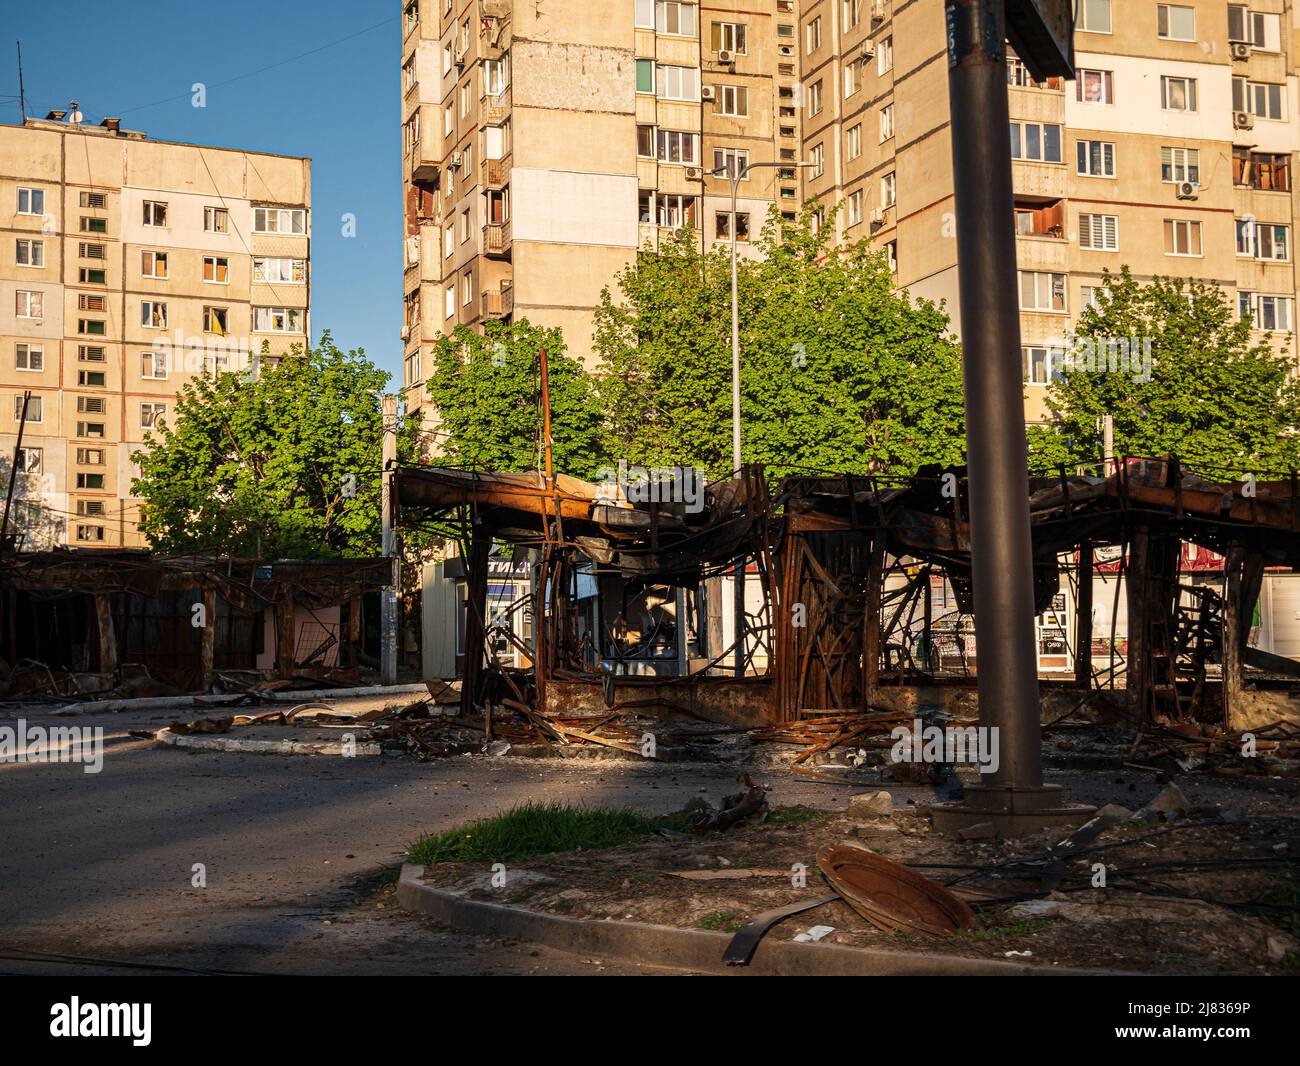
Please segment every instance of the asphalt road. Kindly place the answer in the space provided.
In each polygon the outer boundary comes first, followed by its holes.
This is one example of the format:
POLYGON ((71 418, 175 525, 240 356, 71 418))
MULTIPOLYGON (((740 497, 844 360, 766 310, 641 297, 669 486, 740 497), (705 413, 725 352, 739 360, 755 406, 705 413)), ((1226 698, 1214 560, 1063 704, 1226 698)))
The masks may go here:
MULTIPOLYGON (((424 764, 405 757, 332 758, 186 752, 127 735, 130 729, 154 729, 193 712, 162 710, 68 717, 28 712, 31 724, 104 726, 105 754, 102 772, 90 775, 74 764, 0 763, 0 973, 129 973, 137 967, 304 974, 646 973, 652 967, 572 956, 550 949, 462 935, 396 909, 391 884, 405 848, 418 835, 529 800, 564 799, 668 813, 700 792, 714 800, 734 787, 735 770, 719 766, 564 761, 464 756, 424 764), (195 863, 204 865, 207 887, 193 887, 195 863)), ((772 804, 843 805, 846 789, 773 774, 772 804)), ((0 725, 12 725, 13 709, 0 713, 0 725)))

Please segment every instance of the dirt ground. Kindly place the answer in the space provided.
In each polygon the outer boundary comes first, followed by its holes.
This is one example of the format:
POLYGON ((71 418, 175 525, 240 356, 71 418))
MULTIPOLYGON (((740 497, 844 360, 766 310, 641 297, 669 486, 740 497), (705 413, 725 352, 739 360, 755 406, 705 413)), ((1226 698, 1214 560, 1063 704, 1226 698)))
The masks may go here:
MULTIPOLYGON (((1058 828, 1029 839, 962 841, 934 834, 921 807, 897 807, 889 816, 862 818, 805 807, 777 808, 722 833, 652 838, 608 851, 572 853, 508 864, 505 886, 493 889, 487 865, 443 864, 425 872, 429 882, 470 896, 573 917, 634 921, 731 932, 753 914, 831 892, 817 867, 817 851, 830 842, 850 843, 912 867, 959 892, 976 911, 980 928, 945 936, 880 931, 839 899, 785 920, 767 934, 787 940, 818 925, 834 927, 823 942, 900 951, 922 951, 1094 969, 1195 974, 1289 973, 1296 970, 1297 885, 1295 863, 1300 841, 1300 814, 1294 797, 1265 789, 1230 790, 1227 802, 1201 803, 1173 822, 1126 820, 1095 839, 1090 849, 1065 864, 1063 876, 1050 893, 1041 892, 1046 850, 1067 834, 1058 828), (1097 864, 1105 864, 1106 888, 1093 888, 1097 864), (799 863, 805 870, 803 885, 796 884, 799 863), (707 880, 679 876, 707 872, 707 880)), ((1130 791, 1117 787, 1116 801, 1136 807, 1130 791)), ((1197 797, 1196 783, 1183 783, 1191 797, 1197 797)))

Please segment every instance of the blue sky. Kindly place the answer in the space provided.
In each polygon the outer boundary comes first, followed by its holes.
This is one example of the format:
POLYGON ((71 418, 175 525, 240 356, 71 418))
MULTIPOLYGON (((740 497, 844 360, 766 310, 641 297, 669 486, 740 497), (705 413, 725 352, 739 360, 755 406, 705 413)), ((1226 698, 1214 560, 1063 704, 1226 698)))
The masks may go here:
POLYGON ((5 38, 0 49, 0 122, 19 122, 16 38, 21 40, 28 113, 40 116, 75 99, 89 123, 111 114, 152 137, 313 157, 313 330, 330 329, 341 348, 361 347, 400 384, 401 363, 400 14, 396 0, 224 0, 219 5, 172 0, 115 0, 109 5, 71 0, 62 3, 6 4, 5 38), (207 85, 207 107, 191 107, 191 86, 198 81, 207 85), (356 214, 356 237, 342 238, 340 217, 347 211, 356 214))

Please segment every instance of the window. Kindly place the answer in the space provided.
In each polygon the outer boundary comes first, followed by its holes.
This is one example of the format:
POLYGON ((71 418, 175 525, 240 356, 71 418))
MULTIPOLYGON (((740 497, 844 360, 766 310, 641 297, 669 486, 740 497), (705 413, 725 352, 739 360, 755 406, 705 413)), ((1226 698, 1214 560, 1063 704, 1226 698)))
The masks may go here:
POLYGON ((39 447, 30 447, 26 446, 17 450, 17 468, 19 472, 25 474, 38 475, 43 472, 43 449, 39 447))
POLYGON ((1280 15, 1271 13, 1253 12, 1243 5, 1228 5, 1229 41, 1249 44, 1254 48, 1264 51, 1275 52, 1280 51, 1280 15))
POLYGON ((1157 4, 1158 36, 1164 39, 1182 41, 1195 41, 1195 12, 1193 7, 1185 6, 1157 4))
POLYGON ((145 429, 154 428, 165 415, 166 404, 158 402, 140 403, 140 427, 145 429))
POLYGON ((84 525, 78 524, 76 527, 76 540, 82 542, 103 542, 105 538, 105 532, 104 527, 96 525, 84 525))
POLYGON ((1166 183, 1199 182, 1199 150, 1182 148, 1161 147, 1161 180, 1166 183))
POLYGON ((890 172, 882 176, 880 185, 881 199, 880 205, 883 210, 892 206, 896 203, 896 177, 894 172, 890 172))
POLYGON ((821 46, 822 40, 822 22, 821 17, 819 14, 806 25, 806 52, 810 54, 816 51, 821 46))
POLYGON ((105 485, 105 475, 101 474, 87 473, 80 472, 76 474, 76 488, 84 490, 103 490, 105 485))
POLYGON ((881 76, 893 69, 893 48, 892 35, 883 38, 877 42, 876 50, 877 70, 877 75, 881 76))
POLYGON ((1079 140, 1076 144, 1076 154, 1077 172, 1081 175, 1115 178, 1115 161, 1114 144, 1109 142, 1079 140))
MULTIPOLYGON (((27 397, 26 410, 26 422, 31 423, 43 423, 43 398, 39 395, 32 395, 27 397)), ((24 395, 16 395, 14 399, 15 421, 22 422, 24 409, 24 395)))
POLYGON ((639 157, 648 158, 654 158, 656 154, 655 145, 655 127, 648 125, 637 125, 637 153, 639 157))
MULTIPOLYGON (((727 211, 716 212, 715 221, 716 238, 720 240, 731 240, 731 212, 727 211)), ((749 212, 736 212, 735 241, 740 242, 749 241, 749 212)))
POLYGON ((656 6, 656 29, 660 34, 682 36, 694 36, 696 31, 696 4, 661 0, 656 6))
POLYGON ((167 226, 167 202, 144 201, 142 206, 143 224, 147 226, 163 227, 167 226))
POLYGON ((77 411, 80 413, 88 413, 103 414, 106 409, 106 403, 104 397, 91 397, 79 396, 77 399, 77 411))
POLYGON ((820 144, 812 147, 809 153, 809 160, 812 164, 811 169, 811 177, 818 178, 824 174, 825 168, 825 159, 824 146, 820 144))
POLYGON ((450 257, 454 254, 455 246, 455 229, 454 225, 449 225, 444 228, 443 235, 443 239, 444 257, 450 257))
POLYGON ((733 85, 723 85, 718 87, 715 102, 715 112, 719 114, 743 117, 748 116, 748 87, 733 85))
POLYGON ((107 383, 106 380, 106 373, 102 371, 94 371, 82 370, 78 372, 78 385, 81 387, 105 387, 107 383))
POLYGON ((858 158, 862 151, 861 124, 859 123, 851 127, 846 134, 846 156, 849 161, 858 158))
POLYGON ((727 179, 734 178, 738 174, 742 175, 741 180, 745 180, 749 176, 745 172, 748 167, 749 159, 749 149, 725 148, 715 148, 713 156, 713 167, 714 171, 723 170, 727 179))
POLYGON ((656 66, 656 86, 657 96, 662 99, 688 101, 692 102, 699 100, 699 68, 676 66, 661 64, 656 66))
POLYGON ((504 94, 509 84, 509 65, 507 59, 488 59, 483 61, 483 80, 484 96, 498 97, 504 94))
POLYGON ((422 380, 421 373, 421 368, 420 351, 417 349, 405 358, 405 381, 407 385, 413 385, 417 384, 422 380))
POLYGON ((1112 71, 1080 68, 1076 74, 1076 99, 1081 102, 1089 103, 1114 104, 1113 81, 1112 71))
POLYGON ((860 87, 860 65, 856 62, 849 62, 843 66, 843 95, 845 99, 856 93, 860 87))
POLYGON ((656 136, 658 161, 665 163, 698 164, 698 134, 659 129, 656 136))
POLYGON ((43 292, 36 291, 16 290, 16 317, 25 318, 39 319, 43 318, 43 292))
POLYGON ((98 422, 77 422, 76 437, 100 439, 105 436, 105 424, 98 422))
POLYGON ((142 251, 142 276, 147 278, 164 279, 168 276, 167 266, 168 262, 168 256, 166 252, 142 251))
POLYGON ((78 333, 83 335, 100 336, 106 335, 106 325, 104 321, 100 320, 78 319, 78 333))
POLYGON ((473 300, 473 275, 472 271, 466 271, 461 278, 461 301, 463 306, 469 306, 473 300))
POLYGON ((92 517, 103 517, 105 513, 105 505, 103 500, 88 500, 80 499, 76 501, 76 512, 79 516, 92 517))
POLYGON ((1237 218, 1236 224, 1237 254, 1263 260, 1285 261, 1289 259, 1289 226, 1280 224, 1262 223, 1250 218, 1237 218))
POLYGON ((204 206, 204 230, 208 232, 223 233, 228 232, 229 220, 228 211, 225 207, 204 206))
POLYGON ((32 239, 18 239, 16 243, 16 265, 39 268, 45 266, 44 247, 43 241, 32 239))
POLYGON ((861 6, 862 0, 841 0, 841 24, 843 28, 850 29, 858 25, 861 15, 861 6))
POLYGON ((656 25, 655 10, 655 0, 635 0, 634 13, 634 26, 641 28, 654 29, 656 25))
POLYGON ((106 284, 106 273, 105 269, 89 268, 79 268, 79 281, 83 284, 106 284))
POLYGON ((417 26, 419 21, 419 0, 407 0, 403 7, 403 29, 404 35, 407 34, 417 26))
POLYGON ((410 155, 418 145, 420 136, 419 125, 420 113, 418 108, 403 125, 403 154, 410 155))
POLYGON ((253 281, 261 283, 272 283, 297 284, 304 283, 306 270, 305 259, 260 257, 255 256, 252 261, 253 281))
POLYGON ((87 216, 81 216, 79 225, 82 232, 95 233, 107 233, 107 220, 105 219, 87 216))
POLYGON ((823 107, 822 98, 822 81, 818 80, 807 87, 808 103, 808 115, 814 116, 820 113, 823 107))
POLYGON ((203 373, 210 376, 215 376, 229 371, 229 353, 204 353, 203 358, 203 373))
POLYGON ((1262 191, 1290 191, 1290 155, 1282 153, 1252 152, 1246 147, 1233 147, 1234 184, 1262 191))
POLYGON ((1053 357, 1053 349, 1046 346, 1026 346, 1022 351, 1022 364, 1024 379, 1030 385, 1046 385, 1061 378, 1059 359, 1053 357))
POLYGON ((80 206, 85 208, 100 209, 106 208, 107 200, 107 194, 103 192, 98 192, 83 190, 79 193, 79 200, 80 206))
POLYGON ((106 358, 106 350, 104 346, 98 345, 83 345, 78 345, 78 357, 79 361, 88 362, 104 362, 106 358))
POLYGON ((1026 271, 1019 271, 1020 299, 1021 310, 1031 311, 1066 312, 1066 275, 1062 273, 1026 271))
POLYGON ((1061 139, 1061 126, 1057 124, 1050 124, 1011 122, 1010 127, 1012 158, 1052 162, 1062 162, 1061 139))
POLYGON ((879 139, 882 143, 894 136, 894 106, 890 104, 883 107, 879 114, 879 139))
POLYGON ((1075 5, 1079 15, 1078 29, 1082 31, 1108 34, 1112 32, 1111 23, 1111 0, 1081 0, 1075 5))
POLYGON ((847 203, 847 225, 853 226, 861 223, 863 218, 863 192, 859 189, 849 195, 847 203))
POLYGON ((1174 111, 1194 112, 1198 110, 1197 97, 1197 82, 1194 78, 1161 76, 1161 95, 1162 109, 1174 111))
POLYGON ((107 297, 103 294, 80 293, 78 296, 78 309, 99 312, 103 312, 107 310, 107 297))
POLYGON ((1239 293, 1239 317, 1252 319, 1252 328, 1268 331, 1292 331, 1294 323, 1294 298, 1286 296, 1257 294, 1243 291, 1239 293))
POLYGON ((166 353, 145 351, 141 353, 141 375, 143 379, 158 380, 165 380, 168 376, 168 365, 166 353))
POLYGON ((38 372, 44 370, 44 354, 42 345, 23 343, 17 343, 15 347, 15 367, 19 370, 38 372))
POLYGON ((224 336, 227 332, 228 324, 228 309, 224 307, 210 306, 203 306, 203 331, 209 333, 213 333, 224 336))
POLYGON ((887 263, 892 273, 897 273, 898 269, 898 251, 897 240, 891 240, 885 244, 885 250, 887 263))
POLYGON ((714 52, 726 50, 739 55, 747 54, 747 39, 746 26, 742 24, 726 22, 713 22, 711 29, 711 47, 714 52))
POLYGON ((697 199, 693 196, 684 196, 669 194, 658 194, 655 203, 655 221, 658 226, 674 229, 686 227, 695 227, 697 223, 697 199))
POLYGON ((1118 251, 1118 217, 1113 215, 1093 214, 1080 214, 1078 223, 1080 248, 1103 251, 1118 251))
POLYGON ((486 194, 485 200, 486 210, 486 222, 491 225, 504 225, 509 219, 509 189, 489 190, 486 194))
POLYGON ((1279 84, 1259 83, 1248 82, 1245 78, 1232 78, 1233 111, 1246 111, 1257 117, 1272 120, 1283 120, 1283 86, 1279 84))
POLYGON ((636 92, 641 93, 653 93, 655 90, 654 61, 647 59, 636 59, 636 92))
POLYGON ((254 207, 254 233, 304 234, 306 210, 301 208, 254 207))
POLYGON ((44 216, 45 193, 43 189, 19 187, 17 191, 17 214, 44 216))
MULTIPOLYGON (((229 261, 227 257, 205 256, 203 260, 203 282, 218 284, 229 284, 229 261)), ((254 280, 258 280, 255 271, 254 280)), ((255 266, 257 262, 255 258, 254 262, 255 266)))
POLYGON ((106 260, 106 245, 98 243, 79 242, 79 257, 84 258, 106 260))
POLYGON ((254 307, 254 332, 295 332, 299 330, 298 319, 299 312, 297 309, 280 307, 254 307))
POLYGON ((471 233, 470 214, 468 207, 460 213, 459 220, 460 243, 466 243, 470 238, 471 233))
POLYGON ((141 301, 141 325, 148 328, 156 328, 163 329, 167 328, 167 304, 155 301, 141 301))
POLYGON ((455 294, 455 286, 451 285, 446 287, 444 295, 444 321, 453 321, 456 315, 455 294))
POLYGON ((413 54, 402 66, 402 85, 403 93, 407 92, 416 85, 415 55, 413 54))
POLYGON ((1166 219, 1164 223, 1164 251, 1166 255, 1183 256, 1198 256, 1202 255, 1201 234, 1201 223, 1196 221, 1166 219))

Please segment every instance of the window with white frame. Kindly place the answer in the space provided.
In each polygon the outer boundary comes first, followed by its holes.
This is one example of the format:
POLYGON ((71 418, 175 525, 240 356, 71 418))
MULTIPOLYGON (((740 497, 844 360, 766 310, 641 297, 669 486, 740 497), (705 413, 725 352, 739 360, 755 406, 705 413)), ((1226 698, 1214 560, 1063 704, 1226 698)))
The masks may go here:
POLYGON ((483 61, 483 84, 484 96, 499 97, 505 92, 509 84, 509 66, 508 55, 500 59, 489 59, 483 61))
POLYGON ((882 176, 880 184, 880 205, 882 209, 886 209, 896 204, 896 176, 894 172, 890 172, 882 176))
POLYGON ((1294 327, 1294 297, 1280 295, 1272 295, 1241 291, 1239 295, 1239 314, 1242 319, 1249 318, 1253 329, 1267 331, 1291 331, 1294 327))
POLYGON ((145 402, 140 404, 140 427, 144 429, 154 428, 165 415, 166 411, 166 404, 159 402, 145 402))
POLYGON ((843 67, 843 97, 847 99, 856 93, 860 87, 860 65, 856 62, 848 62, 843 67))
MULTIPOLYGON (((26 398, 26 422, 31 423, 43 423, 43 397, 35 394, 26 398)), ((15 422, 21 422, 23 418, 24 404, 24 396, 20 394, 14 397, 15 422)))
POLYGON ((411 154, 418 145, 420 137, 420 112, 417 108, 403 125, 403 154, 411 154))
POLYGON ((879 114, 879 139, 881 143, 893 137, 894 135, 894 108, 893 103, 883 106, 879 114))
POLYGON ((472 271, 466 271, 461 277, 461 301, 463 306, 468 306, 472 303, 473 297, 473 275, 472 271))
POLYGON ((253 233, 305 234, 305 223, 306 211, 302 208, 287 208, 264 206, 254 208, 253 233))
POLYGON ((713 22, 711 28, 711 37, 710 41, 712 49, 715 53, 724 50, 739 55, 747 54, 747 28, 745 24, 728 22, 713 22))
POLYGON ((149 250, 143 250, 141 271, 142 277, 154 279, 166 279, 168 275, 168 253, 149 250))
POLYGON ((141 326, 148 328, 167 329, 167 306, 166 302, 150 301, 141 301, 141 326))
POLYGON ((1202 222, 1179 219, 1167 219, 1163 221, 1164 243, 1164 254, 1172 256, 1202 256, 1202 222))
POLYGON ((295 308, 279 307, 254 307, 254 331, 259 332, 297 332, 299 328, 299 310, 295 308))
POLYGON ((741 117, 748 116, 748 87, 737 85, 719 85, 716 90, 714 110, 717 114, 741 117))
POLYGON ((37 268, 45 266, 44 245, 43 241, 34 239, 16 239, 16 265, 37 268))
POLYGON ((699 134, 672 130, 658 129, 656 133, 657 158, 661 163, 696 165, 699 161, 699 134))
POLYGON ((444 321, 454 321, 456 314, 456 290, 455 285, 450 285, 445 288, 444 295, 444 321))
POLYGON ((693 196, 660 193, 655 195, 654 220, 658 226, 675 230, 687 227, 695 227, 697 223, 697 198, 693 196))
POLYGON ((819 80, 806 87, 807 97, 807 106, 809 116, 814 116, 820 113, 823 108, 822 95, 822 81, 819 80))
POLYGON ((1056 349, 1042 345, 1030 345, 1022 348, 1022 373, 1027 384, 1040 386, 1047 385, 1061 378, 1061 362, 1056 349))
POLYGON ((825 159, 824 146, 819 144, 812 147, 809 153, 809 161, 811 165, 810 171, 811 177, 816 178, 820 177, 824 174, 825 168, 825 159))
POLYGON ((844 29, 851 29, 857 26, 861 17, 862 0, 841 0, 841 24, 844 29))
POLYGON ((1237 254, 1262 260, 1279 261, 1289 261, 1289 226, 1283 224, 1265 223, 1248 217, 1235 219, 1236 243, 1237 254))
POLYGON ((1181 5, 1157 4, 1157 31, 1160 38, 1170 40, 1191 42, 1196 40, 1195 31, 1195 8, 1181 5))
POLYGON ((39 447, 25 446, 16 450, 16 465, 19 473, 30 475, 40 475, 43 471, 43 448, 39 447))
POLYGON ((1186 182, 1199 183, 1199 150, 1166 146, 1161 148, 1161 181, 1168 183, 1177 183, 1186 182))
POLYGON ((43 345, 20 342, 15 345, 15 365, 17 370, 36 372, 44 371, 44 354, 43 345))
POLYGON ((1066 290, 1066 275, 1062 273, 1033 271, 1019 271, 1020 305, 1021 309, 1027 311, 1054 312, 1063 312, 1067 311, 1066 290))
POLYGON ((746 172, 749 164, 749 149, 719 147, 713 150, 713 171, 723 171, 726 178, 730 179, 742 174, 741 180, 747 180, 748 176, 746 172))
POLYGON ((699 68, 691 67, 657 64, 656 69, 656 95, 661 99, 693 102, 699 100, 699 68))
POLYGON ((1076 71, 1076 101, 1087 103, 1114 104, 1113 71, 1081 68, 1076 71))
POLYGON ((877 75, 880 76, 892 70, 894 61, 892 35, 879 39, 876 46, 876 53, 877 75))
POLYGON ((16 316, 20 318, 39 319, 43 318, 43 301, 44 293, 40 291, 16 290, 16 316))
POLYGON ((17 189, 17 205, 16 210, 18 214, 28 215, 43 216, 45 212, 45 190, 37 188, 21 187, 17 189))
POLYGON ((805 38, 806 53, 811 54, 821 47, 822 40, 822 23, 821 16, 817 15, 806 25, 805 38))
POLYGON ((413 54, 402 64, 402 87, 403 93, 407 92, 417 84, 416 75, 415 55, 413 54))
POLYGON ((306 281, 305 259, 295 258, 255 256, 252 261, 253 277, 254 282, 274 284, 300 284, 306 281))
POLYGON ((154 227, 167 227, 167 202, 145 200, 142 205, 142 217, 143 225, 154 227))
MULTIPOLYGON (((730 240, 732 236, 732 214, 728 211, 718 211, 715 215, 715 237, 719 240, 730 240)), ((749 219, 749 212, 736 212, 735 217, 735 241, 740 242, 748 241, 750 236, 749 219)))
POLYGON ((1081 248, 1102 251, 1119 251, 1118 235, 1118 218, 1114 215, 1091 213, 1081 213, 1078 218, 1079 243, 1081 248))
POLYGON ((229 222, 228 209, 223 207, 204 206, 204 230, 208 232, 223 233, 228 232, 229 222))
POLYGON ((1161 76, 1161 105, 1164 110, 1184 112, 1196 112, 1198 108, 1197 79, 1180 76, 1161 76))
POLYGON ((859 189, 850 193, 847 202, 847 224, 851 226, 859 224, 863 221, 863 191, 859 189))
POLYGON ((1062 161, 1062 129, 1060 124, 1027 122, 1010 122, 1011 158, 1037 161, 1054 162, 1058 163, 1062 161))
POLYGON ((656 0, 635 0, 634 9, 634 25, 639 28, 656 29, 656 0))
POLYGON ((168 368, 167 353, 146 351, 141 353, 141 375, 143 379, 158 380, 168 379, 168 368))
POLYGON ((1280 14, 1250 11, 1246 5, 1228 5, 1228 36, 1230 41, 1249 44, 1253 48, 1263 51, 1276 52, 1281 51, 1281 19, 1280 14))
POLYGON ((655 27, 658 33, 666 35, 692 37, 696 34, 697 8, 696 3, 676 2, 672 0, 660 0, 656 5, 656 16, 655 27))
POLYGON ((217 306, 205 306, 202 308, 203 332, 225 336, 228 331, 228 308, 217 306))
POLYGON ((850 127, 846 134, 846 156, 848 160, 853 160, 859 157, 862 151, 861 122, 850 127))
POLYGON ((1114 178, 1115 174, 1115 147, 1113 143, 1094 140, 1078 140, 1076 144, 1076 172, 1081 175, 1114 178))
POLYGON ((1284 116, 1283 93, 1284 88, 1281 84, 1248 82, 1245 78, 1233 77, 1232 85, 1233 111, 1247 111, 1256 117, 1271 120, 1282 120, 1284 116))
MULTIPOLYGON (((203 272, 202 276, 205 283, 225 285, 229 283, 229 257, 215 256, 204 256, 203 261, 203 272)), ((253 262, 256 266, 256 258, 253 262)))
POLYGON ((1110 34, 1112 32, 1111 9, 1111 0, 1079 0, 1075 7, 1078 14, 1078 30, 1086 32, 1110 34))

